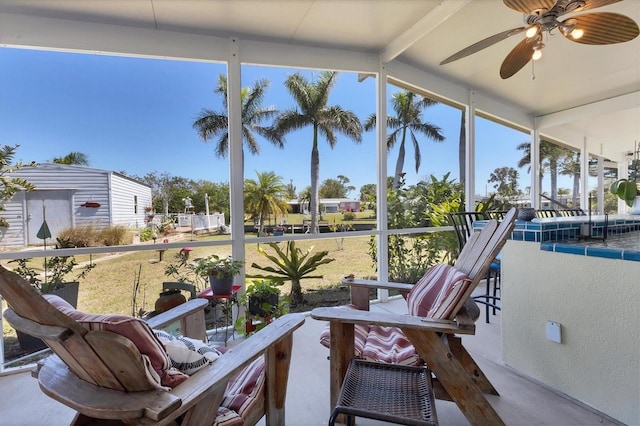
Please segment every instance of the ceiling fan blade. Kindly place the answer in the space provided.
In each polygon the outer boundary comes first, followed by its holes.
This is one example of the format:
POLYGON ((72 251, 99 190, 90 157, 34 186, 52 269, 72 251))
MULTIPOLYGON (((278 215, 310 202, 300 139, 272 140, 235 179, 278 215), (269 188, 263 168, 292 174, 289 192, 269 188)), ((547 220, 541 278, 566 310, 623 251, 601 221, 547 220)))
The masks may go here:
POLYGON ((580 12, 605 6, 616 3, 621 1, 623 0, 585 0, 586 3, 585 6, 579 9, 575 10, 575 12, 580 12))
POLYGON ((500 75, 503 80, 511 77, 526 65, 531 60, 533 52, 533 47, 534 43, 527 39, 524 39, 514 47, 506 57, 501 66, 500 71, 500 75))
MULTIPOLYGON (((516 11, 528 14, 536 10, 541 9, 551 10, 556 3, 564 3, 564 2, 552 0, 503 0, 504 4, 508 7, 516 11)), ((564 12, 557 15, 559 16, 565 13, 574 12, 579 12, 597 8, 620 2, 621 0, 584 0, 586 4, 582 7, 574 10, 569 8, 564 12)))
POLYGON ((619 43, 629 41, 637 37, 640 31, 638 26, 633 19, 621 14, 606 12, 595 12, 576 16, 577 23, 574 29, 580 29, 584 31, 583 37, 575 39, 570 35, 564 37, 570 40, 579 43, 593 45, 603 45, 619 43))
POLYGON ((448 63, 452 62, 470 55, 488 47, 513 35, 518 34, 524 31, 526 27, 519 27, 502 32, 489 37, 473 44, 465 48, 451 56, 442 61, 439 65, 444 65, 448 63))
POLYGON ((556 2, 555 0, 503 0, 504 4, 508 7, 516 11, 523 13, 528 14, 535 10, 542 9, 550 10, 554 6, 556 2))

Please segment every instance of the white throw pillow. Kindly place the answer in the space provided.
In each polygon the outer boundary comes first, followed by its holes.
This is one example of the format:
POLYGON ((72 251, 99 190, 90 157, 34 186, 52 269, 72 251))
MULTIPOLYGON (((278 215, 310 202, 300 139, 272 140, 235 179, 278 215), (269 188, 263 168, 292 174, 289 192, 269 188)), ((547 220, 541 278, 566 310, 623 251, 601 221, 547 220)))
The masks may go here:
POLYGON ((214 348, 207 345, 200 340, 183 337, 175 337, 163 330, 153 330, 155 334, 164 346, 168 355, 171 360, 172 366, 184 373, 190 375, 217 360, 221 353, 214 348))

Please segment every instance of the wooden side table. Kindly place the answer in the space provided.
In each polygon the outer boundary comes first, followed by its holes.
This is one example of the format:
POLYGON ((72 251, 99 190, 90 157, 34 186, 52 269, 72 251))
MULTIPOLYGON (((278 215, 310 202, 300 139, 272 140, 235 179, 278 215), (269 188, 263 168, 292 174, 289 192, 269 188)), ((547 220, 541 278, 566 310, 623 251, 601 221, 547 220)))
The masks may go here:
MULTIPOLYGON (((232 303, 238 299, 236 299, 237 293, 241 287, 240 285, 234 285, 231 292, 226 294, 215 294, 210 287, 205 290, 198 293, 198 298, 202 298, 207 299, 214 310, 214 322, 215 320, 215 305, 218 303, 225 303, 226 309, 226 318, 227 326, 225 326, 225 330, 224 345, 226 346, 228 338, 228 327, 230 323, 233 328, 233 324, 232 303)), ((217 321, 216 323, 216 335, 217 333, 217 321)))

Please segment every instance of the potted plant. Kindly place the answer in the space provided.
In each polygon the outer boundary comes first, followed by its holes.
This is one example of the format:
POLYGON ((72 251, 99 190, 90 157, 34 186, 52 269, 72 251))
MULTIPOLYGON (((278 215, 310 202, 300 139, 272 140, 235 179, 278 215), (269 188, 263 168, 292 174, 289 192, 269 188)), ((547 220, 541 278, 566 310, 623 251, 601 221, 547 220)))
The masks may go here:
MULTIPOLYGON (((13 271, 22 277, 43 294, 54 294, 62 298, 69 303, 75 308, 77 304, 79 289, 79 279, 85 278, 86 274, 94 268, 96 264, 91 262, 81 267, 80 273, 75 277, 75 281, 68 281, 67 277, 74 269, 78 264, 74 256, 53 256, 49 258, 44 258, 43 265, 44 272, 35 269, 30 263, 30 259, 16 259, 9 262, 18 264, 13 271)), ((32 351, 40 350, 47 347, 42 340, 17 331, 17 335, 20 345, 23 350, 32 351)))
POLYGON ((619 179, 611 184, 610 191, 618 196, 621 200, 625 201, 626 205, 632 208, 631 213, 634 214, 640 214, 640 144, 635 144, 634 149, 633 158, 630 165, 628 178, 619 179))
POLYGON ((279 287, 284 283, 282 281, 266 280, 252 280, 250 284, 247 287, 245 294, 247 298, 247 308, 250 314, 264 317, 275 313, 278 307, 279 298, 281 292, 279 287))
POLYGON ((198 258, 194 260, 195 264, 194 269, 197 274, 204 277, 208 277, 209 283, 214 294, 227 294, 231 293, 233 284, 233 277, 241 272, 244 262, 235 260, 231 257, 220 258, 218 255, 213 254, 203 258, 198 258))
POLYGON ((283 285, 283 280, 246 280, 246 291, 242 296, 238 304, 244 307, 245 316, 238 318, 235 325, 238 332, 247 335, 260 329, 270 323, 273 318, 283 315, 288 312, 288 298, 280 296, 281 292, 279 287, 283 285), (254 323, 254 319, 259 320, 254 323))

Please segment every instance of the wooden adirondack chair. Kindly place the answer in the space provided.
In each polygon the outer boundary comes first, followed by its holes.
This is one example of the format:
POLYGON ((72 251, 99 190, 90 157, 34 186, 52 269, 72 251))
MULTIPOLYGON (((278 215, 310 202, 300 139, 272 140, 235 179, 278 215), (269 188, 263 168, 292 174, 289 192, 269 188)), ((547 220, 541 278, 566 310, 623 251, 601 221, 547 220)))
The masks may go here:
MULTIPOLYGON (((55 354, 40 363, 38 370, 34 372, 44 393, 77 411, 73 424, 112 424, 120 422, 128 424, 174 424, 179 417, 182 425, 213 424, 231 378, 261 357, 265 359, 265 381, 259 402, 244 420, 245 424, 254 424, 266 414, 267 425, 284 424, 284 406, 293 338, 292 333, 305 322, 302 314, 285 315, 254 335, 226 352, 210 365, 199 370, 185 381, 169 390, 162 389, 150 379, 145 368, 148 360, 130 339, 110 331, 89 330, 57 309, 19 276, 0 266, 0 293, 10 306, 3 316, 14 328, 43 339, 55 354)), ((205 337, 203 308, 208 305, 206 300, 193 300, 153 318, 148 325, 158 329, 180 320, 184 336, 200 339, 205 337)))
POLYGON ((514 226, 517 210, 511 208, 499 226, 495 220, 489 221, 481 232, 474 233, 469 239, 460 254, 454 268, 463 273, 472 281, 457 300, 449 319, 437 319, 412 316, 369 312, 369 291, 371 287, 393 289, 408 293, 414 285, 397 283, 387 283, 365 280, 345 279, 343 283, 351 286, 352 303, 361 310, 339 308, 316 308, 311 313, 312 318, 330 321, 330 404, 333 409, 338 401, 347 369, 354 356, 354 325, 395 327, 408 338, 420 357, 437 378, 433 385, 436 398, 453 400, 472 424, 481 425, 499 425, 504 423, 482 394, 499 394, 463 346, 458 335, 475 334, 475 321, 479 314, 478 307, 468 299, 479 281, 485 277, 492 261, 504 245, 514 226))

